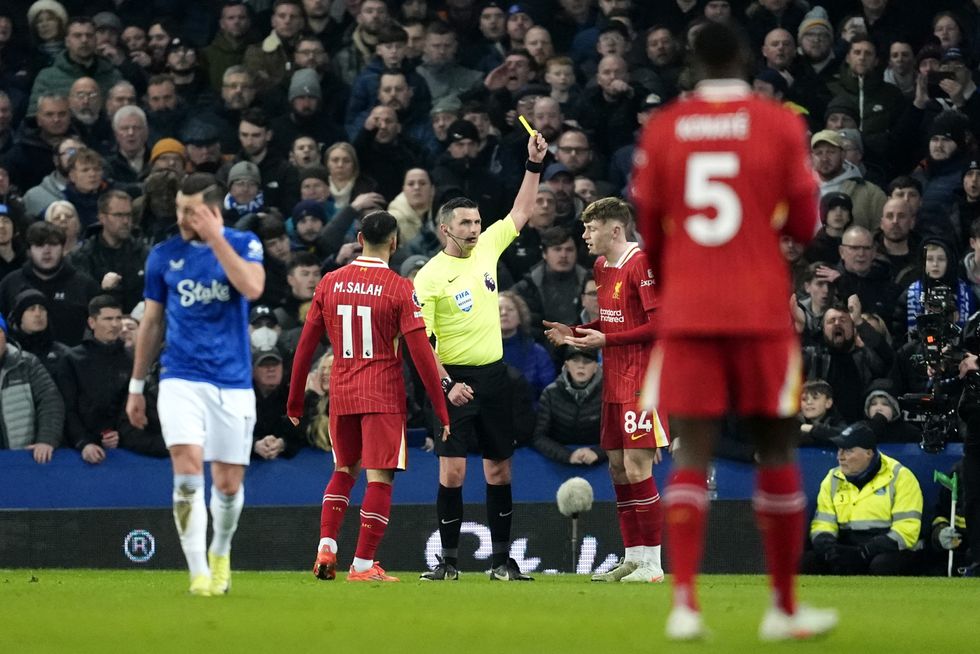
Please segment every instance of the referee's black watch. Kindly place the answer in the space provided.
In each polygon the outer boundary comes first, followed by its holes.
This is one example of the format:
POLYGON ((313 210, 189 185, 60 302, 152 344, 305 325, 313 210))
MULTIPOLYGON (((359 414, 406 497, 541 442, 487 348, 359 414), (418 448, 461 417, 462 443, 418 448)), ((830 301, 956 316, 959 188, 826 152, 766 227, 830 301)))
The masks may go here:
POLYGON ((455 383, 449 376, 441 378, 441 384, 444 394, 448 395, 455 383))

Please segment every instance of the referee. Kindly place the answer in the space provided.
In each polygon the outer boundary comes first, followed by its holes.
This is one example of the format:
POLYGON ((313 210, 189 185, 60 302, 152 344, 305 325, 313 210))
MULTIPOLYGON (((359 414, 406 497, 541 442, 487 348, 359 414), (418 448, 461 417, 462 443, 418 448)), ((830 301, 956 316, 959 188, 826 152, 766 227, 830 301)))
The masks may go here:
POLYGON ((434 445, 440 460, 437 512, 443 553, 436 567, 420 576, 424 581, 458 580, 458 546, 463 515, 462 488, 466 470, 466 457, 470 444, 479 445, 487 487, 486 505, 492 544, 491 580, 530 581, 509 556, 512 509, 511 462, 514 447, 511 389, 503 357, 496 277, 498 258, 524 227, 533 211, 547 144, 539 133, 529 137, 525 176, 509 215, 493 224, 481 236, 481 218, 477 205, 463 196, 450 200, 438 210, 439 227, 446 239, 445 249, 430 260, 417 274, 414 285, 428 333, 434 335, 443 387, 449 401, 450 435, 434 445))

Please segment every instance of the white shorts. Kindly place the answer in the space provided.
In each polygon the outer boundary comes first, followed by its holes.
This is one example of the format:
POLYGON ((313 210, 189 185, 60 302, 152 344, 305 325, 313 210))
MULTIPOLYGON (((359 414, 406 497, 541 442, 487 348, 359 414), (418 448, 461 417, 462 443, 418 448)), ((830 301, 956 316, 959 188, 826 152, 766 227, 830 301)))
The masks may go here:
POLYGON ((160 381, 158 400, 158 408, 164 441, 168 448, 177 445, 198 445, 204 449, 204 460, 243 465, 249 464, 253 440, 253 431, 256 421, 256 401, 253 389, 223 389, 207 383, 170 378, 160 381))

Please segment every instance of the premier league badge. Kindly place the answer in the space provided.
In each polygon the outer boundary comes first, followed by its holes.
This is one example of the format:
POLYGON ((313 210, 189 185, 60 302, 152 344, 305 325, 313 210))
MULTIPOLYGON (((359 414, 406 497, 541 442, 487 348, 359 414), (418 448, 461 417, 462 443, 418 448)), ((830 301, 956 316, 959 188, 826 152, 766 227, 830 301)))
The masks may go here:
POLYGON ((494 292, 496 289, 496 284, 494 280, 489 273, 484 273, 484 281, 485 285, 490 292, 494 292))

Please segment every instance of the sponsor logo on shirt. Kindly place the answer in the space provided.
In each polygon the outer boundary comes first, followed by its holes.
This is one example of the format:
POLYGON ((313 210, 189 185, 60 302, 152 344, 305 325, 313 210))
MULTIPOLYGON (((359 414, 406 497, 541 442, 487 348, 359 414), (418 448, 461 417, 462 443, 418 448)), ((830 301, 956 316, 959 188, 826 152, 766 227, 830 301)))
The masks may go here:
POLYGON ((600 309, 600 321, 604 322, 619 323, 623 323, 626 321, 622 311, 620 310, 600 309))
POLYGON ((622 285, 622 281, 617 281, 614 286, 614 290, 612 296, 613 299, 620 299, 620 294, 622 285))
POLYGON ((169 263, 171 271, 178 271, 183 270, 184 266, 184 259, 180 259, 176 260, 170 260, 169 263))
POLYGON ((471 311, 473 304, 473 299, 469 290, 464 290, 454 294, 454 299, 459 309, 465 312, 471 311))
POLYGON ((216 280, 212 280, 210 286, 206 286, 200 282, 190 279, 186 279, 179 281, 176 287, 180 297, 180 304, 184 307, 190 307, 197 303, 208 304, 215 301, 222 302, 230 302, 230 287, 216 280))

